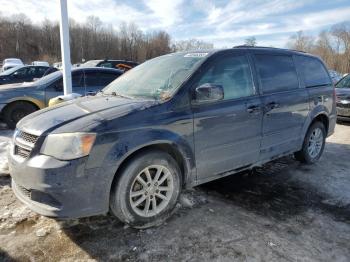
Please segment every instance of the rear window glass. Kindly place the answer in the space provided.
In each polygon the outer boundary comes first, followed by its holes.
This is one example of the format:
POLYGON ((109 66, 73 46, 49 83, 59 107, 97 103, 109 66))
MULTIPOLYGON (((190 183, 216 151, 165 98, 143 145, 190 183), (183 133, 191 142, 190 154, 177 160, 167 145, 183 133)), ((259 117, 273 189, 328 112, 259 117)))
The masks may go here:
POLYGON ((290 90, 296 89, 299 87, 299 83, 296 71, 293 60, 292 56, 280 55, 272 55, 258 54, 255 55, 257 68, 263 93, 271 93, 290 90))
POLYGON ((331 84, 331 81, 325 68, 319 60, 315 58, 303 56, 296 56, 296 60, 301 71, 303 75, 306 87, 310 87, 321 86, 331 84))

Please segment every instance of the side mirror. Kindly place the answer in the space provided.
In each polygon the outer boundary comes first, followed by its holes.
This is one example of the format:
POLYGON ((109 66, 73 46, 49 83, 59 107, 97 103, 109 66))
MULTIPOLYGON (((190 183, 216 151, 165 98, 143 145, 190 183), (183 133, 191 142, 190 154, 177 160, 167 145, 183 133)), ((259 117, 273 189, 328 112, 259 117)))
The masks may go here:
POLYGON ((18 78, 19 74, 18 72, 15 72, 11 75, 15 78, 18 78))
POLYGON ((210 102, 222 100, 224 99, 224 91, 222 85, 213 84, 209 83, 206 83, 200 86, 195 89, 195 98, 196 102, 210 102))

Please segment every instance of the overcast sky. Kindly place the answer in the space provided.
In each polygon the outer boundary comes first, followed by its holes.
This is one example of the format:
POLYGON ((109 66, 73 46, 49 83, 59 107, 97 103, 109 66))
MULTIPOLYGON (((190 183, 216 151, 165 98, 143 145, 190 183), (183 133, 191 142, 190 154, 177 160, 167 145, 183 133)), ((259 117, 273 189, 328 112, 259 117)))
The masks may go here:
MULTIPOLYGON (((345 21, 350 21, 350 0, 331 0, 327 1, 317 0, 273 0, 269 1, 251 0, 220 0, 214 1, 204 0, 88 0, 68 0, 69 16, 79 22, 85 21, 86 17, 91 15, 98 16, 104 23, 111 24, 117 28, 122 21, 129 22, 135 22, 143 31, 159 29, 165 30, 171 35, 173 40, 181 40, 191 38, 195 38, 214 43, 215 47, 228 47, 244 43, 244 39, 251 36, 255 36, 259 45, 284 47, 290 35, 300 30, 315 34, 321 30, 329 28, 333 24, 345 21)), ((25 13, 33 22, 38 23, 44 19, 59 20, 59 0, 0 0, 0 11, 2 15, 10 15, 18 13, 25 13)))

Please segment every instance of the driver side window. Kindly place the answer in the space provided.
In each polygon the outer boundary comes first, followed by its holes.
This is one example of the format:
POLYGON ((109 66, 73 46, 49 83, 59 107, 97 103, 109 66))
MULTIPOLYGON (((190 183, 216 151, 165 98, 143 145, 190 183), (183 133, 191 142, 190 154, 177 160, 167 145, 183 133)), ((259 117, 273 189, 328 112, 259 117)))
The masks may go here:
POLYGON ((247 97, 255 94, 254 86, 250 67, 248 59, 245 55, 240 55, 236 56, 232 56, 220 57, 215 60, 211 65, 204 73, 199 82, 197 86, 200 86, 205 84, 218 85, 222 86, 224 91, 224 100, 234 99, 243 97, 247 97))
POLYGON ((16 77, 21 78, 26 76, 28 69, 29 68, 20 68, 22 69, 18 69, 14 74, 16 77))

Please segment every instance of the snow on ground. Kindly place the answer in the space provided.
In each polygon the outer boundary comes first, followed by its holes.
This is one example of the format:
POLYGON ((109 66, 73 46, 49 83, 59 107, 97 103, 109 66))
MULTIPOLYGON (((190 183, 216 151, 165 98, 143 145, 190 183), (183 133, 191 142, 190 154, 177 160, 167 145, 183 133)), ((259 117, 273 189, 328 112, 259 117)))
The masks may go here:
POLYGON ((0 130, 1 134, 0 139, 0 176, 9 174, 7 158, 7 151, 13 132, 14 131, 9 130, 5 130, 6 126, 2 125, 0 125, 0 130))

